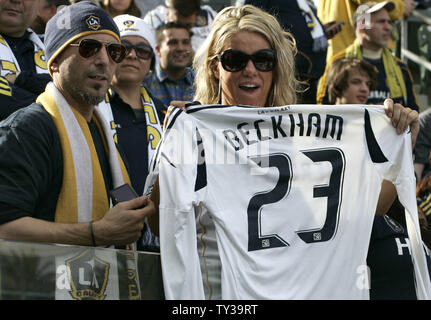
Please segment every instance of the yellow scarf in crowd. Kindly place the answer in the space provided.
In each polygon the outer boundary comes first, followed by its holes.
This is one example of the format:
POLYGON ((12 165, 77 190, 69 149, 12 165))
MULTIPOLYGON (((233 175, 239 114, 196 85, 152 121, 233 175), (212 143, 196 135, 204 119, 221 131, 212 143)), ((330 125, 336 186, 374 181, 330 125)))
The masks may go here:
MULTIPOLYGON (((70 223, 94 221, 101 219, 109 209, 110 202, 107 196, 103 175, 98 157, 87 121, 80 113, 69 105, 53 83, 49 83, 45 92, 40 95, 37 100, 51 116, 59 134, 63 158, 63 181, 56 208, 55 217, 56 222, 70 223)), ((108 154, 114 188, 130 181, 124 164, 116 148, 110 132, 109 126, 96 109, 92 121, 96 124, 104 142, 105 149, 108 154)))
MULTIPOLYGON (((398 65, 390 50, 386 48, 383 48, 382 56, 383 60, 384 67, 386 75, 386 83, 390 91, 391 98, 397 98, 401 97, 405 99, 407 96, 407 92, 406 87, 401 69, 398 65)), ((345 58, 354 58, 362 60, 363 59, 359 41, 356 39, 353 44, 349 46, 346 50, 345 58)))

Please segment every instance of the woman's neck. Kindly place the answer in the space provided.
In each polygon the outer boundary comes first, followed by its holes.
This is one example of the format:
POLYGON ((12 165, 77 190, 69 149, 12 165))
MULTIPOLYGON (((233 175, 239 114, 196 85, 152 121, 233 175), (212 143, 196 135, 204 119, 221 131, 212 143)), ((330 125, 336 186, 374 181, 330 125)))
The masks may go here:
POLYGON ((113 88, 117 94, 119 94, 123 101, 130 105, 133 109, 141 109, 142 107, 141 93, 141 89, 140 85, 125 83, 124 82, 120 84, 118 83, 112 83, 113 88))

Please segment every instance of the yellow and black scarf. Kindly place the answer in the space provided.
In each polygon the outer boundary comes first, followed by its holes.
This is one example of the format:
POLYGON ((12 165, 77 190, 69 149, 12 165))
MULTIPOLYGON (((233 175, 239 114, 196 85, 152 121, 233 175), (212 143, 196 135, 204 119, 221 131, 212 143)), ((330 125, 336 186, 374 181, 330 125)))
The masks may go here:
MULTIPOLYGON (((1 63, 0 74, 3 77, 11 73, 16 73, 21 71, 17 58, 14 55, 12 50, 2 36, 0 36, 0 54, 1 58, 0 63, 1 63)), ((45 55, 45 47, 41 39, 30 29, 26 29, 29 33, 29 40, 33 42, 34 46, 34 60, 37 73, 48 73, 45 55)))
MULTIPOLYGON (((69 105, 63 96, 53 83, 49 83, 44 93, 39 96, 37 102, 42 104, 53 120, 59 134, 63 157, 63 181, 55 213, 55 222, 72 223, 94 221, 101 219, 109 209, 111 203, 107 197, 104 179, 89 127, 86 120, 79 112, 69 105)), ((124 164, 117 150, 111 135, 109 126, 96 109, 92 119, 96 124, 104 140, 105 148, 108 155, 114 188, 130 181, 124 164)))
MULTIPOLYGON (((161 138, 162 134, 162 124, 158 116, 157 109, 154 102, 151 98, 148 92, 144 86, 141 86, 141 97, 144 110, 146 115, 147 133, 147 138, 148 144, 147 148, 148 154, 148 165, 150 165, 153 156, 161 138)), ((118 143, 117 130, 117 125, 115 121, 110 103, 110 98, 112 95, 112 89, 110 89, 106 95, 105 100, 98 104, 99 105, 95 108, 99 110, 109 124, 113 137, 115 142, 118 143)))

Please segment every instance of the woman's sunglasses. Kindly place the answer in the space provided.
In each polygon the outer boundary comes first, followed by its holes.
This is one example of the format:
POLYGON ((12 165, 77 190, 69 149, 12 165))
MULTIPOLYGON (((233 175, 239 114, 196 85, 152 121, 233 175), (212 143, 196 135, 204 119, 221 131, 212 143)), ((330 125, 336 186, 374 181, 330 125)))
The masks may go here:
POLYGON ((73 43, 69 45, 79 47, 79 52, 81 56, 85 58, 89 58, 97 54, 101 50, 102 46, 105 46, 108 54, 114 62, 119 63, 125 58, 127 52, 125 46, 121 44, 115 43, 103 43, 97 40, 93 39, 84 39, 77 43, 73 43))
POLYGON ((137 57, 144 60, 148 60, 152 58, 153 56, 153 51, 151 47, 144 43, 140 43, 136 45, 135 45, 130 42, 126 40, 122 40, 122 44, 125 46, 126 50, 126 55, 128 55, 134 48, 137 57))
POLYGON ((224 69, 229 72, 238 72, 244 69, 248 63, 251 58, 256 69, 260 71, 267 72, 273 70, 276 64, 276 56, 275 52, 271 49, 262 49, 257 51, 250 55, 240 50, 229 49, 222 52, 220 56, 220 61, 224 69))

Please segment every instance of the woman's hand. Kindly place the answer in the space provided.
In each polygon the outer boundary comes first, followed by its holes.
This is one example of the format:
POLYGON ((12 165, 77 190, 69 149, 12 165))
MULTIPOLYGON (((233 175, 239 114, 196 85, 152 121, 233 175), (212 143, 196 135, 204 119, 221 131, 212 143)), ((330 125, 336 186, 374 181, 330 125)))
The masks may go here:
POLYGON ((166 128, 167 124, 169 115, 175 107, 182 109, 184 112, 186 109, 185 104, 192 102, 190 101, 171 101, 164 119, 163 128, 163 132, 166 128))
POLYGON ((392 99, 386 99, 384 102, 384 107, 386 115, 390 118, 393 126, 396 129, 398 134, 403 133, 410 125, 412 143, 412 147, 414 147, 419 131, 419 115, 417 111, 413 110, 408 107, 404 107, 400 104, 394 103, 392 99))

